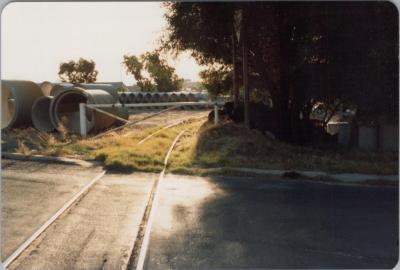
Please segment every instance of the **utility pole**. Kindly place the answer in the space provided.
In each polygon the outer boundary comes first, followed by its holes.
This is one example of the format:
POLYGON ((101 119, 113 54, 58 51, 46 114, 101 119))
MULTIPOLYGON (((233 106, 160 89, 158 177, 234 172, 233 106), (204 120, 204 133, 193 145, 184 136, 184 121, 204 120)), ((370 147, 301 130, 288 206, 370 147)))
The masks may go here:
POLYGON ((232 56, 233 70, 232 79, 233 87, 232 91, 233 91, 232 95, 234 99, 234 109, 237 109, 238 107, 239 94, 237 82, 237 73, 236 54, 236 43, 237 45, 236 38, 236 34, 235 25, 233 25, 232 34, 232 56))
POLYGON ((248 54, 247 33, 247 11, 245 6, 243 9, 242 28, 242 38, 243 60, 243 77, 244 99, 244 119, 245 127, 250 130, 249 108, 249 98, 248 77, 248 54))

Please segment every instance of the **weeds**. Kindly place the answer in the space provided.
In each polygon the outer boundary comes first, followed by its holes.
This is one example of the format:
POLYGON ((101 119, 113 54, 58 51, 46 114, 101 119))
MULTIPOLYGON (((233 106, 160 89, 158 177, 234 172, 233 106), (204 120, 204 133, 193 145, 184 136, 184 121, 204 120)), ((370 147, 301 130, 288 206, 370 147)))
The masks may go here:
MULTIPOLYGON (((15 140, 14 150, 24 154, 36 154, 71 157, 87 160, 97 160, 102 162, 106 168, 119 171, 160 171, 163 167, 163 160, 173 140, 182 129, 187 129, 186 133, 181 137, 172 153, 168 166, 169 171, 180 173, 209 174, 212 168, 225 167, 245 167, 263 169, 298 170, 319 170, 337 173, 344 172, 382 174, 398 174, 398 157, 396 153, 370 152, 357 150, 335 149, 328 149, 298 146, 271 139, 254 130, 248 130, 239 125, 229 122, 224 122, 217 126, 210 123, 197 120, 192 120, 178 126, 163 130, 142 144, 138 145, 139 141, 155 131, 159 128, 149 128, 136 131, 129 136, 123 137, 118 133, 112 133, 97 139, 82 139, 78 136, 61 133, 49 134, 30 129, 13 130, 13 133, 6 132, 2 134, 2 141, 15 140)), ((217 170, 212 173, 222 173, 217 170)))
POLYGON ((397 153, 370 152, 358 150, 332 149, 317 148, 293 145, 268 138, 255 130, 248 130, 241 126, 230 122, 226 122, 217 126, 207 123, 183 137, 172 154, 170 168, 174 171, 185 171, 221 167, 244 167, 264 169, 297 170, 319 170, 337 173, 342 172, 384 174, 398 174, 398 158, 397 153))

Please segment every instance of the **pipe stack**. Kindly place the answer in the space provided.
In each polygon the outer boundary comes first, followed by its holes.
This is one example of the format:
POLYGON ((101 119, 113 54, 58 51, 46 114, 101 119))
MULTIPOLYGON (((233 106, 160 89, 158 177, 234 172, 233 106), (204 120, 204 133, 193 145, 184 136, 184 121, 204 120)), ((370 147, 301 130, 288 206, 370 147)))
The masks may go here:
MULTIPOLYGON (((96 90, 92 84, 82 84, 85 88, 75 86, 71 84, 67 83, 54 84, 49 82, 44 82, 39 85, 29 81, 16 81, 2 80, 2 129, 6 129, 25 126, 33 126, 41 131, 50 132, 57 130, 61 132, 74 133, 80 133, 80 124, 79 103, 96 104, 113 104, 117 103, 118 94, 114 86, 106 84, 99 84, 96 90)), ((97 132, 116 124, 121 124, 121 121, 97 111, 88 108, 86 113, 88 132, 97 132)), ((102 108, 101 110, 114 114, 124 119, 129 119, 129 113, 126 107, 118 108, 102 108)))
MULTIPOLYGON (((208 93, 196 92, 137 92, 118 92, 118 99, 121 103, 125 104, 142 103, 157 103, 162 102, 160 103, 175 102, 180 102, 191 101, 189 102, 205 101, 209 99, 208 93)), ((182 108, 187 110, 194 109, 201 109, 202 107, 194 105, 187 105, 182 108)), ((148 108, 157 108, 156 106, 154 107, 145 107, 148 108)))
POLYGON ((5 129, 17 127, 32 126, 31 110, 32 106, 36 99, 43 97, 43 93, 40 87, 36 84, 32 82, 28 81, 21 81, 1 80, 2 102, 2 121, 1 125, 2 129, 5 129))
MULTIPOLYGON (((208 99, 208 95, 203 93, 171 92, 118 92, 118 90, 126 90, 121 83, 84 83, 76 85, 68 83, 52 83, 47 81, 37 84, 30 81, 3 80, 1 83, 2 99, 2 129, 7 129, 16 127, 33 126, 41 131, 47 132, 51 132, 56 130, 61 132, 76 133, 80 133, 80 124, 79 103, 96 104, 116 104, 118 101, 123 104, 130 103, 147 103, 197 101, 208 99)), ((123 122, 98 111, 88 108, 86 114, 88 131, 97 132, 116 124, 123 122)), ((126 107, 112 108, 101 108, 101 110, 114 114, 124 119, 129 119, 129 113, 126 107)), ((194 106, 184 106, 183 109, 192 109, 194 106)))

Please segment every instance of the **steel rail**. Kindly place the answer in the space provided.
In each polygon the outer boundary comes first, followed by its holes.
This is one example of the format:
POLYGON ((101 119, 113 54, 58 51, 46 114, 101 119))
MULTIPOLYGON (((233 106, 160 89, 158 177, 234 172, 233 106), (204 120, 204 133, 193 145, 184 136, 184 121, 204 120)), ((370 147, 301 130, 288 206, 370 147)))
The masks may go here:
POLYGON ((153 224, 158 204, 163 183, 163 181, 169 158, 176 144, 180 138, 186 130, 182 130, 177 136, 171 145, 165 157, 164 162, 164 166, 158 178, 154 194, 153 199, 150 203, 151 203, 151 207, 147 222, 145 224, 145 230, 142 242, 141 242, 139 255, 137 261, 136 270, 143 270, 144 264, 146 258, 146 254, 148 249, 150 238, 151 229, 153 224))
POLYGON ((103 136, 121 129, 131 126, 148 119, 156 116, 162 113, 175 109, 180 106, 173 106, 171 107, 166 109, 150 115, 142 118, 138 120, 127 123, 126 124, 116 128, 111 129, 103 133, 101 133, 95 136, 90 138, 91 139, 96 139, 103 136))
MULTIPOLYGON (((184 123, 184 122, 192 119, 196 121, 206 117, 208 116, 201 116, 199 117, 186 117, 175 122, 167 125, 159 129, 147 136, 145 138, 138 142, 138 146, 139 145, 143 143, 159 133, 164 130, 181 124, 184 123)), ((127 133, 128 135, 124 134, 124 136, 128 136, 130 134, 128 133, 127 133)))

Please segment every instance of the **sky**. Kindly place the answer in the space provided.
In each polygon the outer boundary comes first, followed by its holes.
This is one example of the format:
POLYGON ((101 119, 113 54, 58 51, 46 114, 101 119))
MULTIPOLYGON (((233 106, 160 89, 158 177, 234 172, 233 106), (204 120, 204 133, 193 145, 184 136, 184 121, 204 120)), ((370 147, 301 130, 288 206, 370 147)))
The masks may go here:
MULTIPOLYGON (((4 8, 1 18, 1 79, 31 80, 37 82, 48 81, 55 82, 60 81, 57 73, 61 62, 82 58, 94 60, 98 71, 97 82, 122 81, 129 86, 135 82, 132 75, 128 75, 122 65, 123 54, 138 55, 157 47, 157 42, 166 26, 166 22, 163 16, 165 10, 159 2, 121 2, 117 3, 101 2, 90 3, 66 2, 50 3, 40 2, 10 3, 4 8)), ((178 76, 185 79, 198 80, 198 72, 202 69, 188 53, 184 53, 176 60, 169 59, 169 63, 175 68, 178 76)))

